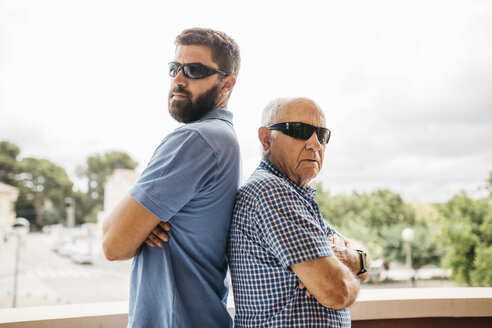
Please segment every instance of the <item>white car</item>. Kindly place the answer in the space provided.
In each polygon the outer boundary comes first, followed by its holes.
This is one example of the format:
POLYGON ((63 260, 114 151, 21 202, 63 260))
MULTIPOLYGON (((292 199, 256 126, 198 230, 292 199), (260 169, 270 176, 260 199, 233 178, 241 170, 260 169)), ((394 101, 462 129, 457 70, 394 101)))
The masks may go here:
POLYGON ((80 240, 75 245, 74 243, 71 255, 72 261, 79 264, 92 264, 93 262, 92 249, 91 245, 89 241, 84 241, 80 240))

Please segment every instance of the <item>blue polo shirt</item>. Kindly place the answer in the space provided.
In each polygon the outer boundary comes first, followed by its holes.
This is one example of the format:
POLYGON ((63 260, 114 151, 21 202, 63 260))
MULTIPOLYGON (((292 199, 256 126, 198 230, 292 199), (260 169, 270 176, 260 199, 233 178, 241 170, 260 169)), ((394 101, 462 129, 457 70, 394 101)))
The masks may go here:
POLYGON ((171 223, 170 241, 161 248, 143 245, 132 266, 130 293, 129 327, 230 327, 233 323, 226 306, 228 287, 225 282, 227 268, 226 251, 228 234, 235 195, 240 182, 240 152, 232 121, 232 113, 218 108, 206 114, 198 121, 183 125, 167 136, 158 147, 138 182, 130 191, 131 196, 160 220, 171 223))

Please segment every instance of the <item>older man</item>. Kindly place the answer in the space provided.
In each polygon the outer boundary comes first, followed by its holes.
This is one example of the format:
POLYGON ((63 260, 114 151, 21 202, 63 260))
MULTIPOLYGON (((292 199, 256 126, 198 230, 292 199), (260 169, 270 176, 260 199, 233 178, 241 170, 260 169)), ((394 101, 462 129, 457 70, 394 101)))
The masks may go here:
POLYGON ((361 281, 367 278, 367 252, 360 246, 345 239, 325 222, 314 199, 315 191, 307 185, 319 172, 323 163, 324 151, 330 137, 330 131, 326 128, 324 115, 320 108, 310 99, 277 99, 266 106, 258 133, 263 149, 264 156, 259 166, 238 193, 231 225, 228 254, 232 279, 235 304, 235 327, 350 327, 350 315, 347 307, 353 303, 357 297, 361 281))
POLYGON ((129 327, 230 327, 233 323, 226 306, 228 287, 225 283, 227 268, 226 254, 227 238, 236 191, 239 185, 240 171, 240 160, 239 147, 232 123, 232 113, 227 110, 228 99, 235 84, 240 64, 239 48, 236 42, 223 32, 202 28, 185 29, 177 38, 174 61, 169 64, 169 73, 172 79, 169 95, 169 112, 174 119, 185 124, 164 138, 156 150, 138 182, 104 223, 104 252, 109 261, 133 258, 130 293, 129 327))

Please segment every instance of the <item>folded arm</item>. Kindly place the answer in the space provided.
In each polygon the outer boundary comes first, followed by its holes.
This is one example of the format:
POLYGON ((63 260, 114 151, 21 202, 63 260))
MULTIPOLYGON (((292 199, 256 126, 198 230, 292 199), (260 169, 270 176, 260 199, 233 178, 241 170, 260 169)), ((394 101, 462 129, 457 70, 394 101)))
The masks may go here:
POLYGON ((104 221, 103 226, 103 248, 106 258, 111 261, 116 260, 125 260, 134 257, 142 244, 151 233, 162 221, 160 220, 147 210, 128 194, 104 221))
POLYGON ((292 271, 296 274, 304 286, 308 289, 309 293, 313 295, 319 303, 326 307, 336 309, 341 309, 349 306, 355 302, 360 288, 360 283, 352 271, 335 256, 327 256, 290 265, 292 271))
POLYGON ((370 256, 367 250, 362 243, 358 241, 345 239, 339 236, 329 234, 328 238, 332 244, 332 248, 334 252, 336 257, 344 264, 356 275, 362 269, 361 266, 360 256, 357 250, 361 250, 366 253, 366 267, 367 271, 364 273, 362 273, 355 276, 362 282, 368 279, 369 275, 370 267, 370 256))

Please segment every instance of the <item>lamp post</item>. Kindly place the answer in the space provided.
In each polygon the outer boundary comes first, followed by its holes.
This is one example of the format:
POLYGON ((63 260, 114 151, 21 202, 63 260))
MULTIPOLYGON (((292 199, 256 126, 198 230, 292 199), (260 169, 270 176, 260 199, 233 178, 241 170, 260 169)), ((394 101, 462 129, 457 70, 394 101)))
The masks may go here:
POLYGON ((13 228, 13 232, 17 239, 17 244, 15 260, 14 279, 13 296, 13 300, 12 307, 15 308, 17 301, 17 291, 18 279, 19 267, 20 253, 21 243, 24 236, 26 236, 30 228, 30 224, 28 220, 24 218, 17 218, 14 223, 13 228))
POLYGON ((75 201, 74 199, 70 197, 66 197, 65 199, 66 209, 66 213, 67 217, 66 222, 68 228, 73 228, 75 225, 75 201))
MULTIPOLYGON (((410 228, 404 228, 406 229, 402 230, 401 236, 405 243, 406 255, 406 266, 408 270, 412 270, 411 248, 411 242, 414 238, 414 230, 410 228)), ((410 279, 412 282, 412 286, 414 281, 413 275, 412 275, 410 279)))

